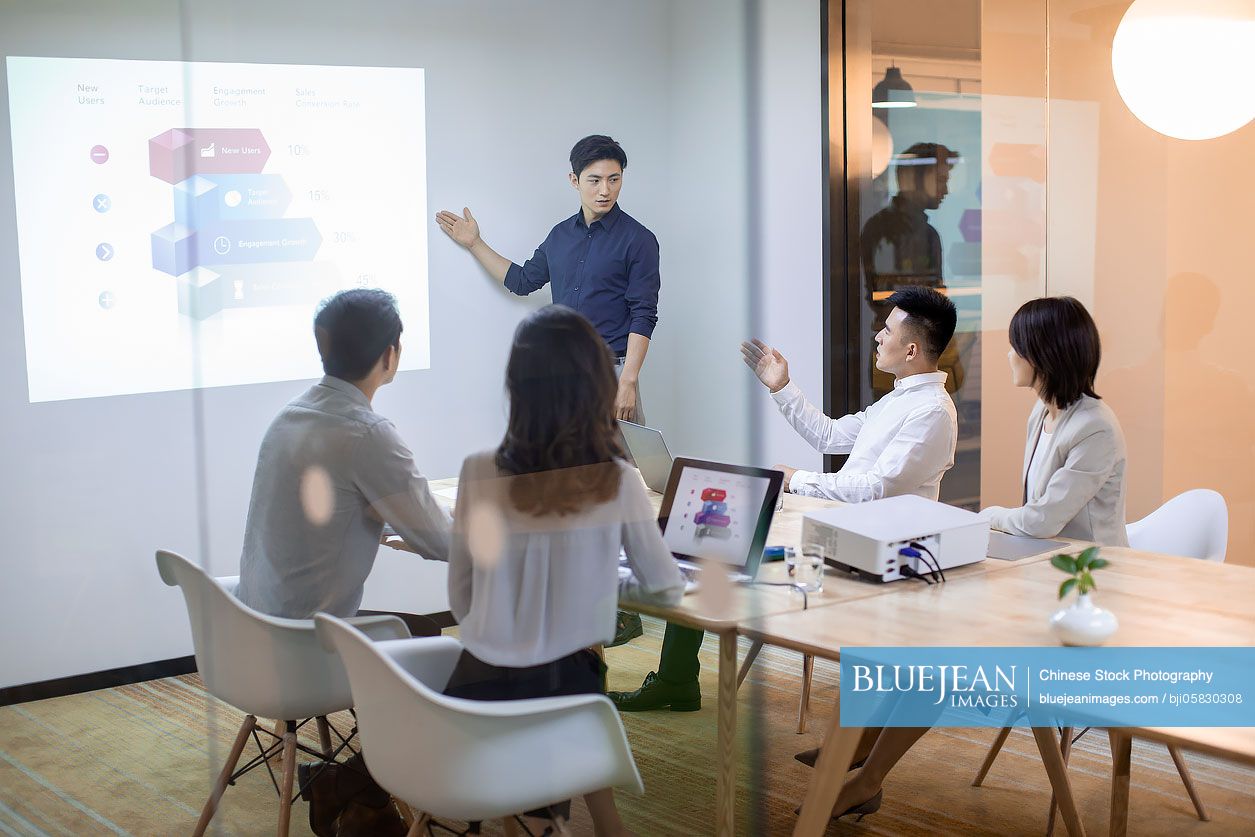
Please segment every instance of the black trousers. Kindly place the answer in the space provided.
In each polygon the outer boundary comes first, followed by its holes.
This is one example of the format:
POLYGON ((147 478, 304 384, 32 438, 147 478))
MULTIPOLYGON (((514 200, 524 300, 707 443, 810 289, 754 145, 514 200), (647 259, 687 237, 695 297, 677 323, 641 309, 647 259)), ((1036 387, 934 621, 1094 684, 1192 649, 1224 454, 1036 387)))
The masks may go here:
POLYGON ((658 671, 659 678, 672 683, 687 683, 697 679, 700 668, 698 656, 705 632, 697 629, 682 627, 668 622, 665 630, 658 671))
MULTIPOLYGON (((552 662, 530 667, 503 667, 490 664, 463 650, 444 690, 445 695, 475 700, 511 700, 581 694, 599 694, 603 692, 605 665, 594 651, 583 649, 552 662)), ((570 820, 570 800, 565 800, 525 813, 531 817, 570 820)))

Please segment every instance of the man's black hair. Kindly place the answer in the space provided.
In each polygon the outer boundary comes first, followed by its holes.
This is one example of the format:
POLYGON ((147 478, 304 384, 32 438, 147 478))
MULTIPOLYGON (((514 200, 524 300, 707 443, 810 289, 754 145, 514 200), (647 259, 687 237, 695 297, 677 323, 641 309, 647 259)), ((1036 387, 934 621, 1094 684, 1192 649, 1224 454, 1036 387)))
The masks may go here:
POLYGON ((627 157, 621 146, 609 136, 601 135, 590 135, 579 140, 571 150, 570 158, 571 170, 578 178, 584 169, 600 160, 612 160, 617 162, 622 170, 627 168, 627 157))
POLYGON ((957 322, 957 312, 954 304, 947 296, 933 289, 919 286, 908 286, 895 291, 886 301, 888 305, 899 308, 907 314, 904 324, 917 333, 924 351, 934 361, 938 360, 954 334, 957 322))
POLYGON ((394 296, 386 291, 375 289, 353 289, 340 292, 321 303, 314 319, 314 331, 325 374, 352 382, 360 381, 368 375, 389 346, 398 346, 403 327, 394 296))

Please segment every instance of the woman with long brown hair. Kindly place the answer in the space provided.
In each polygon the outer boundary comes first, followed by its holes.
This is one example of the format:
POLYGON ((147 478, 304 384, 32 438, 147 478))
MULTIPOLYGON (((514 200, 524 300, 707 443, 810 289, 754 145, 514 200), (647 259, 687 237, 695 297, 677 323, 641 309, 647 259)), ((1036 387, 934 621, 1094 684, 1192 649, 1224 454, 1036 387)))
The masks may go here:
MULTIPOLYGON (((679 602, 684 582, 664 541, 638 475, 623 460, 612 408, 617 387, 609 349, 587 320, 569 308, 552 304, 533 313, 516 330, 505 379, 510 405, 507 433, 498 448, 467 457, 462 467, 449 563, 449 605, 459 624, 464 650, 445 690, 448 695, 481 700, 501 700, 601 692, 604 665, 589 648, 614 637, 616 607, 620 596, 665 604, 679 602), (619 573, 620 548, 626 555, 629 573, 619 573)), ((626 833, 614 805, 612 788, 585 795, 598 836, 626 833)))

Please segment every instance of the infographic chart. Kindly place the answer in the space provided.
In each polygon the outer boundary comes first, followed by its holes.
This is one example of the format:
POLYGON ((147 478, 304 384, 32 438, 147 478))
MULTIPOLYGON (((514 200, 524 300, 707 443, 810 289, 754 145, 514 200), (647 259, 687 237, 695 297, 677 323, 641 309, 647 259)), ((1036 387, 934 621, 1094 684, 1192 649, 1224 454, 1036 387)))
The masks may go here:
POLYGON ((700 468, 686 467, 680 477, 664 537, 669 549, 674 552, 740 566, 745 563, 764 498, 770 484, 769 479, 700 468))
POLYGON ((424 79, 422 69, 8 57, 7 62, 29 396, 33 402, 310 378, 322 374, 311 331, 316 302, 344 287, 380 287, 396 295, 405 325, 402 370, 429 368, 424 79))

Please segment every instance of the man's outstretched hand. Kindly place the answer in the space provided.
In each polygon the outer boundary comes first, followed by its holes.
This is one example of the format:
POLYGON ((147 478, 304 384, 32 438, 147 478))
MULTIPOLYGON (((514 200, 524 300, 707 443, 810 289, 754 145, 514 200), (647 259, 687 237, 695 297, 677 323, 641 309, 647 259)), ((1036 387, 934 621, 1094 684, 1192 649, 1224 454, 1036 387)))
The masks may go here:
POLYGON ((750 341, 741 343, 741 350, 745 364, 751 369, 762 383, 773 393, 778 391, 789 383, 788 362, 776 349, 755 338, 750 341))
POLYGON ((462 216, 446 210, 439 211, 434 218, 443 231, 457 243, 468 249, 474 245, 480 238, 479 226, 468 207, 464 207, 462 216))

